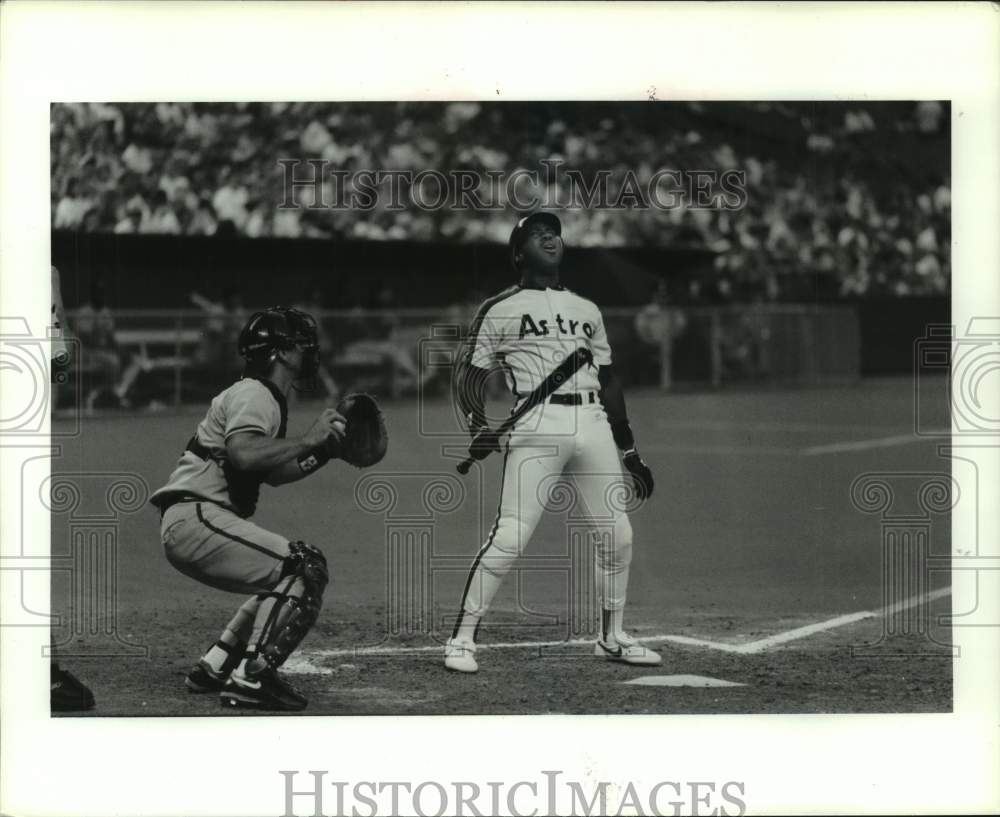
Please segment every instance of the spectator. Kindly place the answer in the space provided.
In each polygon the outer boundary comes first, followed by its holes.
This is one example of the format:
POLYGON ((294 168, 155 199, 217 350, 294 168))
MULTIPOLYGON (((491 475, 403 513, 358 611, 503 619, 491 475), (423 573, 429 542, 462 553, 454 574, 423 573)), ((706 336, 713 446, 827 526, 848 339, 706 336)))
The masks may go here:
POLYGON ((195 235, 206 235, 210 236, 215 234, 217 229, 217 222, 215 216, 214 210, 210 201, 203 199, 198 202, 197 208, 191 221, 188 227, 188 234, 195 235))
POLYGON ((244 230, 245 234, 250 237, 259 237, 271 234, 271 227, 269 223, 269 210, 261 199, 253 199, 248 204, 248 214, 244 230))
POLYGON ((239 333, 249 317, 241 294, 235 287, 227 287, 223 292, 221 300, 217 303, 196 292, 190 293, 190 301, 204 311, 205 317, 201 341, 194 355, 194 363, 199 375, 207 387, 237 376, 242 367, 242 361, 238 351, 239 333))
POLYGON ((876 128, 874 121, 869 113, 862 108, 857 110, 851 110, 846 113, 844 125, 847 132, 853 134, 875 130, 876 128))
POLYGON ((159 179, 158 188, 164 192, 169 202, 173 204, 182 204, 189 205, 189 199, 192 195, 190 182, 183 170, 183 163, 178 157, 174 157, 168 163, 167 167, 159 179))
POLYGON ((667 281, 661 279, 651 302, 638 311, 634 321, 634 330, 643 350, 632 358, 634 382, 653 382, 667 389, 671 384, 671 366, 674 341, 687 329, 687 319, 683 311, 669 304, 667 281), (649 372, 655 373, 650 377, 649 372))
POLYGON ((383 283, 376 292, 370 313, 365 315, 363 310, 356 310, 351 320, 352 336, 358 338, 343 350, 342 360, 374 359, 387 370, 389 382, 386 386, 394 396, 404 391, 417 389, 423 382, 434 376, 435 372, 429 368, 421 373, 414 356, 415 350, 400 336, 399 329, 400 321, 393 311, 396 305, 393 289, 387 284, 383 283))
POLYGON ((65 192, 56 209, 54 217, 54 227, 59 228, 75 229, 81 226, 85 216, 92 205, 92 200, 78 194, 79 187, 77 179, 71 177, 67 182, 65 192))
POLYGON ((167 194, 162 190, 158 190, 154 199, 154 209, 148 221, 143 227, 143 232, 170 234, 179 234, 181 230, 180 222, 173 208, 168 201, 167 194))
POLYGON ((140 207, 135 205, 131 205, 126 207, 124 214, 115 227, 114 232, 117 234, 128 234, 146 232, 145 227, 148 222, 144 217, 144 210, 140 207))
POLYGON ((112 394, 121 370, 121 353, 115 334, 115 320, 106 302, 103 284, 95 280, 91 287, 89 299, 75 313, 75 334, 80 344, 81 371, 85 381, 85 404, 88 409, 92 409, 103 403, 104 396, 112 394))
MULTIPOLYGON (((296 237, 352 237, 381 241, 404 240, 506 241, 510 210, 425 212, 414 209, 309 211, 309 189, 300 190, 297 209, 278 210, 284 192, 275 158, 287 155, 322 156, 344 169, 379 168, 498 171, 538 168, 539 160, 561 158, 586 175, 610 168, 608 187, 614 198, 630 171, 642 182, 659 168, 736 170, 744 172, 749 199, 738 211, 678 208, 667 212, 573 207, 566 211, 565 230, 575 245, 613 246, 658 244, 703 246, 726 256, 719 266, 741 276, 762 295, 774 290, 767 281, 781 265, 795 265, 796 271, 872 283, 865 291, 876 291, 878 274, 903 275, 908 293, 946 291, 951 269, 944 233, 950 209, 950 185, 944 174, 929 178, 927 156, 940 155, 942 168, 947 168, 947 106, 934 100, 915 104, 796 105, 792 103, 684 104, 630 108, 619 105, 548 103, 496 105, 473 103, 338 104, 292 103, 216 105, 194 103, 54 105, 52 112, 53 227, 108 231, 296 237), (921 140, 877 141, 881 136, 908 130, 922 134, 921 140), (891 162, 908 170, 897 175, 877 172, 891 162), (931 253, 937 262, 922 262, 923 276, 913 268, 931 253), (169 213, 157 191, 166 195, 169 213)), ((505 187, 485 180, 480 193, 505 203, 505 187)), ((539 193, 566 193, 563 186, 539 185, 539 193)))
POLYGON ((122 154, 122 161, 126 168, 139 175, 143 176, 150 172, 153 166, 153 160, 150 152, 148 148, 137 146, 134 142, 129 144, 122 154))
POLYGON ((922 134, 937 134, 940 130, 944 113, 944 109, 941 103, 937 101, 921 101, 916 104, 915 117, 917 125, 917 130, 922 134))
POLYGON ((325 309, 323 291, 319 286, 313 286, 306 291, 303 297, 295 307, 313 316, 317 322, 317 336, 321 356, 319 369, 317 375, 320 386, 328 399, 335 402, 341 391, 329 370, 329 360, 336 355, 336 350, 329 334, 326 330, 326 321, 323 315, 325 309))
POLYGON ((231 175, 230 169, 227 167, 222 170, 221 178, 222 184, 215 193, 212 199, 212 204, 218 219, 220 223, 230 222, 236 230, 241 230, 247 221, 247 212, 246 207, 249 197, 246 187, 238 183, 231 175))

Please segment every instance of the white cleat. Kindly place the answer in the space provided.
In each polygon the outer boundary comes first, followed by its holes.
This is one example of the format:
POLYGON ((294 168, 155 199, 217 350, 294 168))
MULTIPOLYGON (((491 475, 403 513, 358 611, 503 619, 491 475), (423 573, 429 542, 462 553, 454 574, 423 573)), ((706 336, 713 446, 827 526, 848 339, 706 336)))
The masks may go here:
POLYGON ((445 659, 444 664, 447 669, 458 672, 469 673, 474 673, 478 671, 478 666, 474 656, 476 649, 475 643, 471 641, 459 641, 450 638, 445 644, 445 659))
POLYGON ((662 656, 652 649, 641 644, 635 639, 624 633, 619 633, 606 641, 598 640, 595 646, 594 653, 595 657, 602 657, 607 660, 637 665, 653 666, 662 664, 662 656))

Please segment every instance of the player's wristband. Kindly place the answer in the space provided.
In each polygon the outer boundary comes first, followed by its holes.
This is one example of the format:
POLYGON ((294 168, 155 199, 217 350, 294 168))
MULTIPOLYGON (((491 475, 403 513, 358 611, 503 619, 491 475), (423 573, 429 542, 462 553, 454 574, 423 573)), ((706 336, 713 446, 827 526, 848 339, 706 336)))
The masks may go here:
POLYGON ((331 454, 322 446, 315 448, 298 458, 297 462, 302 472, 308 474, 318 469, 327 463, 331 458, 331 454))
POLYGON ((616 445, 620 450, 625 451, 635 448, 635 443, 634 436, 628 421, 623 420, 611 423, 611 428, 614 441, 616 445))

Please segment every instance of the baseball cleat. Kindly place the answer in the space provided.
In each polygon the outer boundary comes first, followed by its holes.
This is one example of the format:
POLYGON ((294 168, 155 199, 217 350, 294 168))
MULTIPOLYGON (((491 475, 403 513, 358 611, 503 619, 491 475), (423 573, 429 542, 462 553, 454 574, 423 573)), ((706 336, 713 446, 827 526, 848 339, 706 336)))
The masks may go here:
POLYGON ((234 672, 220 694, 220 700, 223 706, 234 708, 242 708, 287 711, 300 711, 306 707, 307 699, 272 669, 267 669, 258 673, 243 675, 234 672))
POLYGON ((95 705, 95 699, 90 689, 71 673, 60 668, 57 664, 53 663, 50 673, 50 702, 51 710, 56 712, 82 711, 92 709, 95 705))
POLYGON ((459 641, 450 638, 445 644, 445 659, 444 664, 447 669, 458 672, 469 673, 474 673, 478 671, 478 666, 474 656, 476 649, 475 643, 470 641, 459 641))
POLYGON ((219 692, 226 686, 229 676, 215 671, 209 664, 202 659, 190 670, 185 679, 185 685, 191 693, 219 692))
POLYGON ((635 639, 624 633, 619 633, 607 641, 598 640, 595 646, 594 653, 595 657, 602 657, 607 660, 637 665, 658 665, 662 663, 662 658, 659 653, 641 644, 635 639))

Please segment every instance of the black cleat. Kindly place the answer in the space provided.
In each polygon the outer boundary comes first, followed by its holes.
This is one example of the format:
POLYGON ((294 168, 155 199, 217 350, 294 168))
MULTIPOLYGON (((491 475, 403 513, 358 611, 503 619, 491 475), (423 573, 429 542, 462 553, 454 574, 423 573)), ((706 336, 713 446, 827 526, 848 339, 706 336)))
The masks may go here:
POLYGON ((307 707, 307 699, 272 669, 266 669, 258 673, 243 675, 233 674, 220 694, 221 704, 227 707, 287 711, 299 711, 307 707))
POLYGON ((60 668, 56 663, 51 666, 50 683, 50 693, 51 711, 58 712, 81 711, 92 709, 95 705, 95 699, 91 690, 71 673, 60 668))
POLYGON ((202 659, 190 670, 185 679, 185 684, 190 692, 197 693, 218 692, 225 688, 229 676, 215 671, 202 659))

